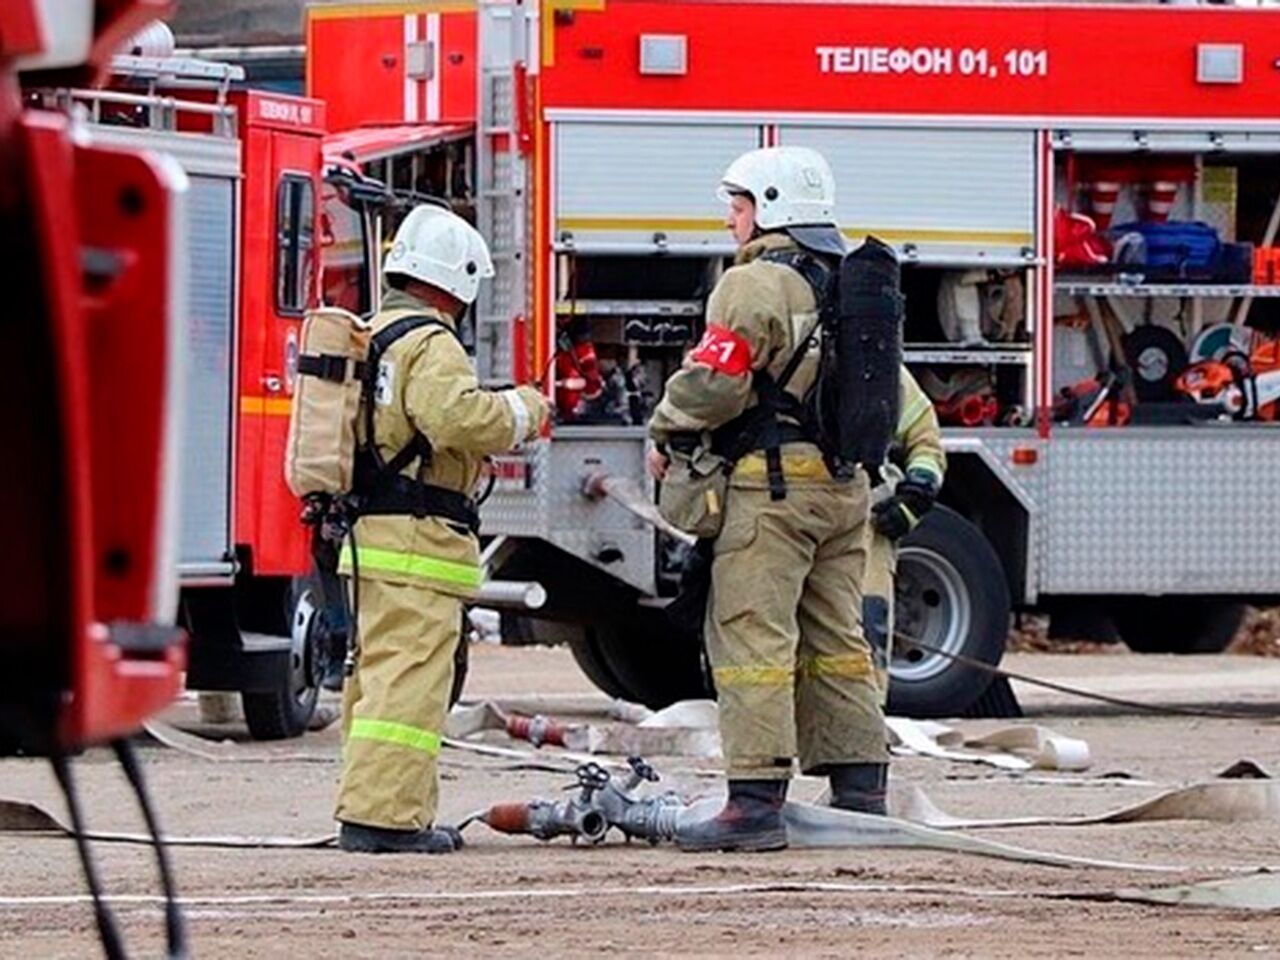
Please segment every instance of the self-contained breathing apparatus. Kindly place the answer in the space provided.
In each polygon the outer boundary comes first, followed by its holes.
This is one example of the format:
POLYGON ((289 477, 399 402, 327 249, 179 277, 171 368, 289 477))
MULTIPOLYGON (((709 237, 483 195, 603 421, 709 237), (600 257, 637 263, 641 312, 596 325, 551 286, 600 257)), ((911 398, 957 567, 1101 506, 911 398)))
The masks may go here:
MULTIPOLYGON (((846 482, 862 467, 876 483, 892 442, 898 418, 904 301, 900 288, 900 268, 894 250, 876 238, 870 237, 836 264, 805 249, 764 252, 759 259, 784 264, 799 273, 813 289, 819 316, 806 333, 776 379, 763 369, 752 374, 757 404, 712 433, 711 448, 724 459, 726 472, 750 450, 764 451, 772 499, 785 498, 785 484, 781 464, 781 444, 805 440, 817 444, 832 478, 846 482), (786 387, 815 341, 820 351, 817 378, 802 398, 787 391, 786 387)), ((688 441, 684 437, 673 439, 673 445, 688 441)))
MULTIPOLYGON (((382 359, 393 343, 422 328, 434 327, 456 337, 456 331, 439 320, 423 315, 402 316, 375 333, 367 322, 338 307, 310 311, 303 327, 298 383, 292 408, 286 460, 286 478, 291 491, 303 500, 302 522, 312 527, 312 551, 325 599, 327 630, 344 635, 343 675, 350 675, 355 663, 359 578, 354 526, 360 517, 377 515, 434 516, 476 533, 480 522, 476 503, 463 493, 426 483, 422 478, 431 464, 432 448, 429 439, 420 433, 388 460, 378 450, 374 427, 374 407, 380 391, 388 389, 382 359), (352 539, 353 595, 350 609, 337 575, 339 550, 347 537, 352 539), (417 477, 402 472, 417 461, 417 477)), ((340 685, 340 680, 330 672, 326 686, 340 685)))

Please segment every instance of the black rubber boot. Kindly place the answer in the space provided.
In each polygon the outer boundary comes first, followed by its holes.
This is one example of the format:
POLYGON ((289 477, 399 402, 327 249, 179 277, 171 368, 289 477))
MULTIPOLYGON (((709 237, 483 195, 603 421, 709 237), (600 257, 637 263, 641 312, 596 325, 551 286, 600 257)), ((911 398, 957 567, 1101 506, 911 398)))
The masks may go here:
POLYGON ((462 848, 463 844, 460 832, 453 827, 429 827, 419 831, 394 830, 343 822, 340 825, 338 844, 342 851, 364 853, 400 853, 429 854, 450 853, 462 848))
POLYGON ((712 819, 681 828, 677 833, 676 840, 680 849, 687 852, 714 851, 760 852, 785 849, 789 843, 781 813, 790 781, 783 779, 771 780, 729 780, 729 795, 725 807, 712 819))
POLYGON ((831 789, 831 806, 846 810, 883 816, 887 814, 886 799, 888 764, 856 763, 831 766, 828 771, 831 789))

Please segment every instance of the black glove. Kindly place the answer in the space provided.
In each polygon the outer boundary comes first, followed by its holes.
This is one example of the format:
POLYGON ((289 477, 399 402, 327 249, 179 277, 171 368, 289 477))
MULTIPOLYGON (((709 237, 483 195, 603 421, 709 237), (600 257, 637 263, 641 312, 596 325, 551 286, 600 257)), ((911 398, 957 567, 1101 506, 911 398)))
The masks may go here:
POLYGON ((938 494, 938 482, 931 473, 919 470, 912 470, 897 484, 894 495, 872 507, 872 524, 876 531, 895 542, 912 530, 933 505, 938 494))

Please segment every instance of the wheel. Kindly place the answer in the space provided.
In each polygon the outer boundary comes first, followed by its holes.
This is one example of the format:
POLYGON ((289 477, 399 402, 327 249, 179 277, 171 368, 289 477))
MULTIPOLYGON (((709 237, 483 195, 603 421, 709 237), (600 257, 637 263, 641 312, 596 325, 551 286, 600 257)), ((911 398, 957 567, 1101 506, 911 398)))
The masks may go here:
POLYGON ((318 587, 311 578, 295 578, 289 591, 290 609, 289 629, 291 642, 286 667, 279 676, 273 689, 242 692, 241 697, 247 726, 254 739, 267 740, 297 737, 305 731, 317 704, 321 683, 327 668, 326 646, 322 641, 322 606, 318 587))
POLYGON ((714 697, 700 640, 678 630, 669 622, 661 609, 633 603, 620 610, 615 618, 588 626, 584 648, 593 651, 607 674, 616 680, 618 693, 612 694, 657 710, 682 700, 714 697))
POLYGON ((599 640, 594 630, 583 625, 574 634, 569 642, 575 661, 586 676, 602 691, 611 697, 626 700, 632 699, 628 690, 606 664, 599 649, 599 640))
POLYGON ((568 645, 578 666, 591 682, 610 697, 628 699, 627 691, 603 661, 594 632, 584 624, 547 621, 506 611, 501 611, 501 630, 504 643, 555 645, 563 643, 568 645))
POLYGON ((469 657, 470 641, 464 613, 464 623, 454 655, 454 673, 448 703, 450 708, 456 705, 461 697, 469 671, 469 657))
POLYGON ((1228 646, 1242 623, 1246 610, 1245 605, 1235 602, 1188 596, 1129 597, 1113 605, 1112 618, 1122 639, 1132 650, 1142 653, 1219 653, 1228 646))
POLYGON ((988 672, 956 662, 944 654, 957 654, 995 666, 1001 661, 1007 639, 1011 606, 1010 595, 999 558, 980 530, 956 512, 939 505, 901 542, 895 586, 894 645, 890 671, 889 712, 914 718, 959 716, 986 691, 993 677, 988 672), (916 638, 946 653, 938 653, 910 643, 916 638))

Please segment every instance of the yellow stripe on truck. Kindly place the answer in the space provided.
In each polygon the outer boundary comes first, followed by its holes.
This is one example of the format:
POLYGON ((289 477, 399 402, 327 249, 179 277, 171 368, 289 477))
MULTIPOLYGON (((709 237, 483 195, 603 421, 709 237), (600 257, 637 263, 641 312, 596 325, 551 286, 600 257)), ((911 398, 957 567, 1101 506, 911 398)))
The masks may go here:
MULTIPOLYGON (((871 234, 889 243, 927 242, 959 244, 987 244, 1024 247, 1032 245, 1033 237, 1030 231, 909 228, 861 226, 843 228, 842 232, 847 238, 860 240, 871 234)), ((720 218, 568 215, 556 218, 557 229, 562 231, 605 232, 658 232, 689 233, 719 232, 725 229, 724 219, 720 218)))
POLYGON ((849 239, 861 240, 871 234, 888 243, 919 242, 993 244, 1024 247, 1032 245, 1033 237, 1031 231, 1008 231, 986 230, 905 228, 860 226, 842 229, 843 234, 849 239))
POLYGON ((719 231, 725 229, 724 219, 720 218, 679 218, 570 216, 556 219, 559 230, 604 231, 651 231, 696 232, 719 231))
POLYGON ((313 4, 306 7, 306 16, 312 20, 324 20, 379 16, 417 15, 435 13, 467 12, 476 10, 478 6, 476 0, 425 0, 425 2, 384 2, 313 4))
POLYGON ((256 396, 242 396, 240 400, 240 411, 242 415, 259 416, 281 416, 288 417, 291 412, 291 400, 287 398, 256 396))

